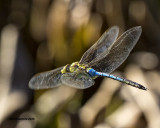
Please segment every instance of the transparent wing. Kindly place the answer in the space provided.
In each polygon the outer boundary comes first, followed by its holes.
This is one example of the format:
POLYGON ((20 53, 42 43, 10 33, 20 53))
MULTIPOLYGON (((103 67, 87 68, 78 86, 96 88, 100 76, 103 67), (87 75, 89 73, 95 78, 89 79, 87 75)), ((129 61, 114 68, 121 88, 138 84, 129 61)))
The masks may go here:
POLYGON ((136 27, 134 27, 128 30, 120 36, 112 46, 112 47, 108 55, 104 58, 100 60, 98 59, 96 59, 90 62, 88 65, 98 71, 109 73, 113 71, 123 63, 128 56, 131 51, 137 42, 141 34, 142 30, 140 26, 136 27))
POLYGON ((98 60, 99 60, 105 57, 109 52, 111 46, 115 41, 117 37, 119 32, 119 28, 116 26, 114 26, 112 27, 101 36, 99 40, 84 53, 79 63, 82 64, 87 64, 91 61, 96 58, 98 60))
POLYGON ((61 83, 61 72, 60 72, 63 67, 61 67, 50 71, 44 72, 37 74, 34 76, 32 78, 29 83, 29 87, 32 89, 42 89, 53 88, 59 86, 61 83))
POLYGON ((79 89, 84 89, 89 87, 93 85, 94 85, 94 81, 88 73, 84 72, 75 72, 71 73, 66 73, 62 75, 61 79, 63 84, 65 84, 65 85, 73 87, 79 89))

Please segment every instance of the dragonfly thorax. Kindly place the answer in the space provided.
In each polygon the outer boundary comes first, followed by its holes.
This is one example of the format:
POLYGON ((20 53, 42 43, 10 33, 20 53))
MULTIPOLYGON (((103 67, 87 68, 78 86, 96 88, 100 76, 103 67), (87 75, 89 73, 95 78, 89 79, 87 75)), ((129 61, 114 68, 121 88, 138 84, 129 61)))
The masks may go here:
POLYGON ((79 62, 75 62, 69 65, 68 63, 66 66, 65 65, 61 71, 62 74, 67 73, 71 72, 70 73, 77 71, 78 70, 80 70, 87 71, 88 67, 88 66, 83 64, 79 64, 79 62))

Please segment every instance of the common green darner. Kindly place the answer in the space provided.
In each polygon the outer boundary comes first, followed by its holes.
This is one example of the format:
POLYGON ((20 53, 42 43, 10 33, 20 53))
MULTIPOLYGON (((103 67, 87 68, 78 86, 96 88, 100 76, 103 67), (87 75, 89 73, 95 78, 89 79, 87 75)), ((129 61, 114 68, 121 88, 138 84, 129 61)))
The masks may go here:
POLYGON ((80 89, 84 89, 90 87, 95 84, 94 79, 98 77, 107 77, 124 83, 140 89, 147 90, 147 88, 135 82, 113 75, 109 74, 113 71, 123 63, 126 59, 133 48, 137 42, 141 34, 142 30, 140 26, 134 27, 128 30, 124 33, 117 39, 118 33, 119 33, 119 29, 117 26, 113 26, 101 36, 99 40, 84 53, 80 61, 79 62, 75 62, 71 64, 66 64, 68 65, 53 70, 41 73, 36 75, 31 79, 29 83, 29 87, 32 89, 42 89, 53 88, 59 86, 63 84, 69 86, 80 89))

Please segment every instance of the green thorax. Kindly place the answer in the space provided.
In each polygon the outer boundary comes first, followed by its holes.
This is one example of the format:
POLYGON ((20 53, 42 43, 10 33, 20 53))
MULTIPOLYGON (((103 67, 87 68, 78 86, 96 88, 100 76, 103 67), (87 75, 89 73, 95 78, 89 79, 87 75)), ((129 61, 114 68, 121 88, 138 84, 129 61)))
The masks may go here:
POLYGON ((81 70, 86 71, 90 68, 88 66, 83 64, 79 64, 79 62, 75 62, 70 65, 68 63, 66 66, 65 65, 61 71, 62 74, 70 72, 70 73, 75 72, 78 70, 81 70))

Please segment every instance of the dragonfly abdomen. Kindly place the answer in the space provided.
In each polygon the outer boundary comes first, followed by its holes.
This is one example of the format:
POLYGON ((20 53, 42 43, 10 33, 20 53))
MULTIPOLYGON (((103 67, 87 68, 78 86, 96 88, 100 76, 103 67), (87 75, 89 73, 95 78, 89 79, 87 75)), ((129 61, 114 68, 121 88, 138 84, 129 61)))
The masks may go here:
POLYGON ((147 88, 142 85, 137 83, 130 80, 129 80, 122 78, 119 77, 114 75, 100 72, 98 72, 95 70, 91 68, 90 67, 87 71, 92 77, 99 76, 103 77, 107 77, 121 82, 132 86, 143 90, 147 90, 147 88))
POLYGON ((102 73, 102 76, 110 78, 124 83, 132 86, 143 90, 147 90, 147 88, 142 85, 137 83, 130 80, 124 79, 125 78, 121 78, 117 76, 115 76, 110 74, 102 73))
POLYGON ((122 82, 137 88, 144 90, 149 90, 147 88, 142 85, 137 83, 130 80, 124 79, 124 81, 122 81, 122 82))

